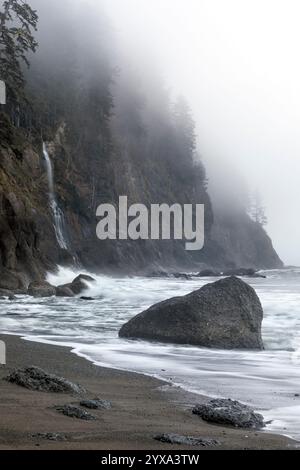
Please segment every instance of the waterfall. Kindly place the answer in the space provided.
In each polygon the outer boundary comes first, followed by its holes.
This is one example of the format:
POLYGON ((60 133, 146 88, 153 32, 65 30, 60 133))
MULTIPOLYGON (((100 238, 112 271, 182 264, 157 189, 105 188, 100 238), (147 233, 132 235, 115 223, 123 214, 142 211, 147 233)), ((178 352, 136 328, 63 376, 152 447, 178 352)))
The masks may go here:
POLYGON ((65 232, 65 228, 64 215, 62 211, 58 205, 56 200, 54 188, 54 181, 52 164, 47 150, 46 144, 43 141, 43 153, 46 164, 47 176, 48 180, 49 192, 49 198, 50 206, 52 211, 54 222, 54 227, 57 240, 58 243, 61 248, 67 250, 68 248, 68 244, 66 240, 65 232))

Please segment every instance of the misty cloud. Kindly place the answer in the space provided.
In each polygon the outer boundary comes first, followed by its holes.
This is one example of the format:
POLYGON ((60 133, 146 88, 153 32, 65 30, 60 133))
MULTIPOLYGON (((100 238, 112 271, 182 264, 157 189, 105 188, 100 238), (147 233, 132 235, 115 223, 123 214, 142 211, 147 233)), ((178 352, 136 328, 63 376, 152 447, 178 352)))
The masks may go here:
MULTIPOLYGON (((60 2, 41 0, 33 0, 33 5, 41 11, 41 30, 48 23, 69 21, 63 26, 68 40, 68 31, 76 32, 78 53, 84 66, 86 54, 91 52, 91 44, 85 41, 93 30, 94 44, 93 54, 100 48, 108 52, 112 66, 120 66, 119 79, 124 89, 128 84, 136 88, 130 81, 130 76, 140 77, 139 85, 144 92, 147 88, 148 103, 159 102, 161 98, 155 92, 155 80, 163 81, 166 93, 174 97, 180 93, 186 96, 196 118, 199 150, 207 167, 210 193, 215 201, 221 198, 215 188, 223 187, 229 199, 244 198, 247 191, 259 188, 265 204, 269 221, 268 230, 281 257, 288 263, 300 263, 298 248, 300 225, 297 219, 300 207, 298 176, 300 172, 300 145, 298 137, 298 126, 300 111, 300 68, 297 58, 300 32, 298 26, 300 7, 296 0, 259 0, 241 2, 237 0, 190 0, 186 3, 182 0, 77 0, 60 2), (112 25, 114 36, 102 34, 108 24, 112 25), (55 5, 64 10, 59 16, 55 5), (241 181, 239 189, 232 181, 241 181)), ((48 46, 57 31, 50 28, 48 32, 48 46)), ((123 102, 118 104, 126 109, 122 92, 123 102)), ((75 35, 69 37, 72 42, 75 35)))

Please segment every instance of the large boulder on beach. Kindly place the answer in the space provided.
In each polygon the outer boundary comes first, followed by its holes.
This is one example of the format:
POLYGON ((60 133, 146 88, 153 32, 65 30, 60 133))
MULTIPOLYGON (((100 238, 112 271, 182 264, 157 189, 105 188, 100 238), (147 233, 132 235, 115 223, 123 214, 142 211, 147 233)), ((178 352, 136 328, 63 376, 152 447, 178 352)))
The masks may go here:
POLYGON ((254 429, 262 429, 265 425, 263 415, 255 412, 252 408, 237 401, 229 399, 214 399, 208 403, 195 406, 192 413, 199 416, 205 421, 216 424, 232 426, 237 428, 254 429))
POLYGON ((51 297, 56 295, 56 288, 47 282, 45 281, 43 282, 34 282, 29 285, 28 290, 28 294, 31 296, 38 298, 44 298, 51 297))
POLYGON ((198 290, 182 297, 176 297, 157 304, 133 318, 121 328, 119 336, 125 338, 149 340, 171 343, 195 345, 205 347, 227 349, 264 349, 261 334, 261 327, 263 316, 263 310, 259 299, 254 289, 239 278, 230 277, 205 286, 198 290))

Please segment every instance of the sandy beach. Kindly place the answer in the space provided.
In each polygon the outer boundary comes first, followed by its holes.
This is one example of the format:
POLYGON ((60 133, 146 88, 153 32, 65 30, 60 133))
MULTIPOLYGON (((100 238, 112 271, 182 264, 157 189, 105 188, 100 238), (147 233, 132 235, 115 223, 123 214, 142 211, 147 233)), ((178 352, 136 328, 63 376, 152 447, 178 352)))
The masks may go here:
POLYGON ((191 413, 191 407, 196 403, 206 399, 190 394, 151 377, 98 367, 74 354, 67 348, 53 346, 25 341, 15 336, 0 335, 0 339, 7 344, 7 366, 0 366, 0 450, 25 449, 64 450, 200 450, 204 447, 179 446, 161 443, 153 439, 156 434, 169 433, 219 440, 220 445, 209 449, 293 449, 297 443, 285 437, 252 431, 231 429, 208 424, 191 413), (77 403, 81 400, 73 395, 47 393, 31 391, 3 380, 13 369, 28 366, 38 366, 50 373, 54 373, 81 385, 87 390, 85 397, 92 399, 96 397, 111 401, 112 410, 96 411, 96 421, 84 421, 59 414, 54 407, 66 404, 77 403), (53 441, 36 435, 54 433, 63 436, 63 440, 53 441))

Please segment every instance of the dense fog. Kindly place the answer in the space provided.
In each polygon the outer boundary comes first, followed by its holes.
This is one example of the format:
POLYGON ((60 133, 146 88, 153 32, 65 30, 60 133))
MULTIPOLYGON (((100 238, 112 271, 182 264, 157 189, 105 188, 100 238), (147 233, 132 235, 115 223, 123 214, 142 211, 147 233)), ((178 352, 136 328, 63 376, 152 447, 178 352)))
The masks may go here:
POLYGON ((267 228, 281 257, 288 264, 299 264, 298 241, 300 234, 300 224, 297 218, 300 207, 298 176, 300 168, 298 129, 300 104, 300 68, 297 57, 300 32, 297 24, 300 11, 298 2, 291 0, 252 0, 241 2, 237 0, 163 0, 77 0, 61 2, 32 0, 32 5, 40 11, 41 43, 58 41, 53 24, 63 22, 65 30, 63 41, 77 37, 78 41, 74 46, 82 59, 82 67, 86 69, 86 55, 93 54, 96 58, 99 50, 106 52, 111 67, 116 69, 116 79, 120 85, 116 92, 117 106, 126 111, 125 97, 130 95, 130 90, 141 89, 141 96, 147 95, 152 106, 160 113, 159 107, 168 97, 172 99, 181 94, 186 97, 192 109, 197 125, 198 150, 206 166, 209 180, 209 190, 216 204, 227 195, 228 204, 237 199, 246 200, 247 194, 258 190, 261 194, 269 221, 267 228), (47 31, 47 21, 53 26, 47 31), (92 45, 90 39, 92 30, 94 39, 92 45))

